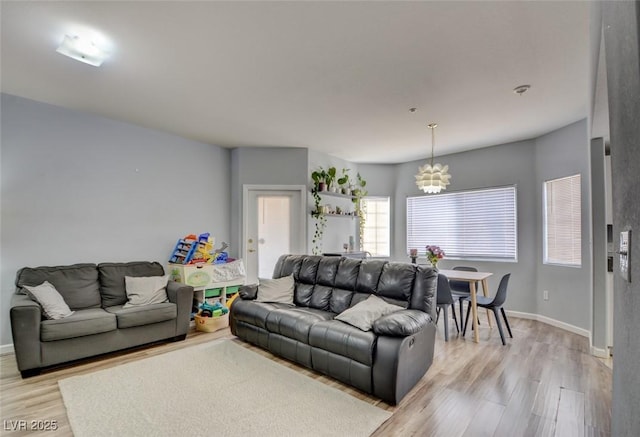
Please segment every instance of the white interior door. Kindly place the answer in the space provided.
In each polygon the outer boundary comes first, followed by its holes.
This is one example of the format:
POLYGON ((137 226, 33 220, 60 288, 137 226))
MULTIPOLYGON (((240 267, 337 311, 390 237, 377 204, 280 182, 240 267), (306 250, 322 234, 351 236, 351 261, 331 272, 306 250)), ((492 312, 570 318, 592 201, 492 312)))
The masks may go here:
POLYGON ((305 229, 306 219, 305 209, 302 201, 303 195, 307 193, 302 189, 264 189, 255 187, 246 189, 244 220, 245 224, 245 230, 243 238, 245 267, 247 272, 247 283, 256 283, 259 277, 264 278, 271 278, 276 261, 282 254, 299 253, 305 253, 306 245, 305 229))

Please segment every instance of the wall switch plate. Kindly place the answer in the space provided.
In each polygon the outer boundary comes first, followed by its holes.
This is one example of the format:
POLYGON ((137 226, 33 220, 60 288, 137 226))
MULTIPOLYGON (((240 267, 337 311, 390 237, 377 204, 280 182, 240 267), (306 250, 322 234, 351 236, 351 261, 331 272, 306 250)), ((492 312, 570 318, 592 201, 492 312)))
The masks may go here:
POLYGON ((630 273, 630 268, 631 262, 630 258, 631 252, 631 230, 627 231, 620 232, 620 246, 619 250, 620 264, 620 274, 626 281, 631 282, 630 273))
POLYGON ((548 290, 544 290, 543 293, 543 298, 545 301, 549 300, 549 295, 548 290))

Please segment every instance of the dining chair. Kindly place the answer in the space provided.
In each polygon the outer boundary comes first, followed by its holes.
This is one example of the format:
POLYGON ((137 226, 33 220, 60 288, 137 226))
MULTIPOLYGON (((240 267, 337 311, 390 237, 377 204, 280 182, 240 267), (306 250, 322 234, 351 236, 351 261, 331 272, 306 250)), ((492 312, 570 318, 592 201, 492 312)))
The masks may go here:
POLYGON ((437 293, 436 326, 438 322, 441 309, 444 313, 445 326, 444 324, 445 341, 448 341, 449 335, 449 329, 448 307, 451 306, 452 312, 458 334, 460 330, 456 316, 455 307, 455 303, 451 291, 448 278, 442 274, 438 274, 437 293))
MULTIPOLYGON (((463 313, 463 303, 466 298, 470 296, 470 283, 467 281, 453 280, 452 278, 449 282, 452 295, 454 299, 458 300, 459 305, 460 320, 462 324, 464 314, 463 313)), ((451 270, 478 272, 478 268, 467 266, 456 266, 451 270)), ((478 284, 476 281, 476 294, 478 291, 478 284)), ((479 317, 478 318, 478 324, 480 324, 479 317)))
MULTIPOLYGON (((481 296, 476 296, 477 307, 480 307, 492 310, 494 314, 503 345, 506 345, 502 324, 498 315, 498 310, 500 310, 509 334, 512 339, 513 337, 512 333, 503 305, 506 300, 508 283, 510 278, 510 274, 506 274, 502 277, 495 296, 492 298, 481 296)), ((466 332, 466 327, 467 327, 471 310, 471 301, 470 297, 465 298, 469 303, 467 307, 467 312, 462 334, 464 336, 466 332)))

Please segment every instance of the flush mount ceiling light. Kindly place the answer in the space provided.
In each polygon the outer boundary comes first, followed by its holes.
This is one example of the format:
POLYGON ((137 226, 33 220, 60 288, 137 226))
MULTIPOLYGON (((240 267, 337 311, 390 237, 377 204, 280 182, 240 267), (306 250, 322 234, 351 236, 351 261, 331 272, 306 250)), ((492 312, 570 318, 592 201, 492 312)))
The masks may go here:
POLYGON ((520 96, 529 90, 532 87, 529 85, 520 85, 513 89, 513 92, 516 94, 520 95, 520 96))
POLYGON ((434 165, 435 129, 438 125, 436 123, 432 123, 427 126, 432 132, 432 146, 430 163, 418 168, 419 172, 415 176, 417 186, 426 193, 431 194, 439 193, 441 190, 445 189, 449 182, 451 175, 448 174, 448 165, 443 166, 438 163, 434 165))
POLYGON ((84 63, 94 66, 100 66, 109 55, 110 54, 100 48, 93 42, 87 39, 84 39, 78 36, 73 36, 65 35, 64 39, 61 44, 57 49, 57 52, 84 63))

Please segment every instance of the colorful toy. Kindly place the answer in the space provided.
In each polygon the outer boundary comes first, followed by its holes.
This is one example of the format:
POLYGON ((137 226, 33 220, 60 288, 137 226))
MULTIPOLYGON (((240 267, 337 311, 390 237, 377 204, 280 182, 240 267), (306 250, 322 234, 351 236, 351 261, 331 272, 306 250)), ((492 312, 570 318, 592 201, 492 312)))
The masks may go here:
POLYGON ((202 311, 201 315, 205 313, 205 312, 210 314, 214 317, 218 317, 228 313, 229 309, 225 306, 220 303, 221 302, 216 302, 212 304, 204 302, 199 305, 199 307, 202 311))
POLYGON ((208 233, 204 233, 199 235, 197 241, 197 247, 195 252, 192 258, 189 263, 191 264, 202 263, 208 263, 212 262, 215 258, 210 254, 213 248, 214 242, 214 238, 208 233))
POLYGON ((231 297, 226 300, 226 307, 230 309, 231 306, 235 299, 237 299, 239 295, 239 293, 236 293, 231 296, 231 297))

